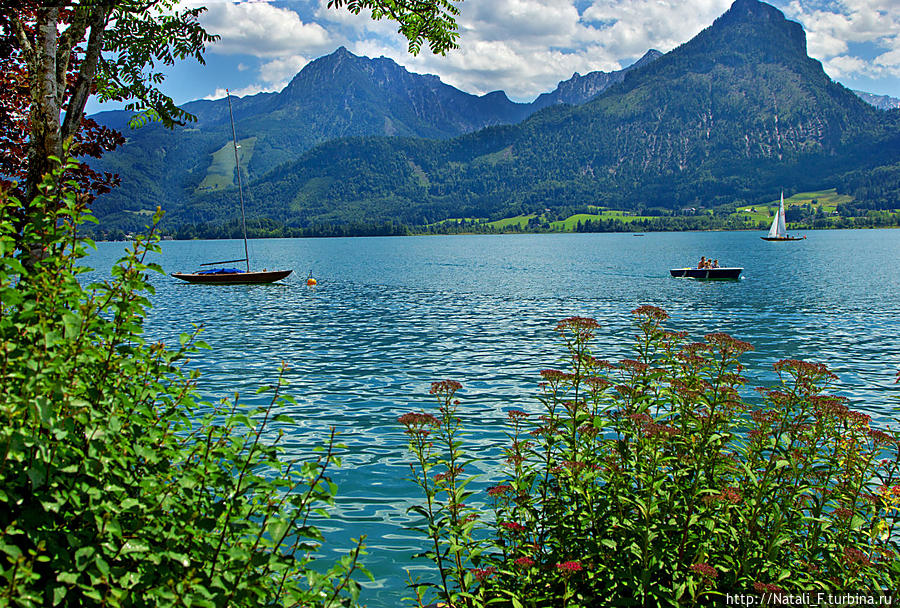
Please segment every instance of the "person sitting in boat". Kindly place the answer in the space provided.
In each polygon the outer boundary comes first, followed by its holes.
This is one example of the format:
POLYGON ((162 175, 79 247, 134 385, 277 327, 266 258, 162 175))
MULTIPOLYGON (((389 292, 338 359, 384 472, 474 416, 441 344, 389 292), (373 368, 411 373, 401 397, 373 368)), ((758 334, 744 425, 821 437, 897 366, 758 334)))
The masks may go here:
POLYGON ((700 262, 699 262, 697 267, 698 269, 702 269, 706 268, 706 260, 705 256, 701 256, 700 262))
POLYGON ((716 258, 712 263, 711 268, 719 268, 718 260, 716 258))

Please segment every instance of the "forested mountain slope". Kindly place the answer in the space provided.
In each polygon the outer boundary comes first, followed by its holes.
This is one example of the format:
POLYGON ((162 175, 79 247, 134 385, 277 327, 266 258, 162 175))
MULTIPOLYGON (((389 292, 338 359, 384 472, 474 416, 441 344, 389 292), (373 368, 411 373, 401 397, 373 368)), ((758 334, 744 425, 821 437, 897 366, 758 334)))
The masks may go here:
MULTIPOLYGON (((590 205, 630 208, 708 207, 737 200, 770 200, 780 188, 811 189, 837 183, 847 174, 867 175, 873 168, 900 162, 899 112, 879 111, 825 75, 820 63, 807 56, 805 34, 799 24, 786 20, 780 10, 756 0, 737 0, 724 15, 686 44, 629 71, 622 79, 582 106, 556 105, 541 110, 520 124, 492 127, 448 140, 394 137, 362 137, 331 140, 307 152, 299 161, 280 165, 249 185, 251 214, 288 226, 395 222, 422 224, 450 217, 500 217, 552 207, 590 205)), ((236 198, 227 192, 199 193, 169 207, 171 225, 227 221, 237 208, 236 198)))
MULTIPOLYGON (((441 82, 437 76, 411 73, 388 58, 357 57, 342 47, 335 52, 307 64, 283 91, 232 99, 241 151, 242 169, 250 180, 258 178, 281 164, 299 159, 306 151, 320 143, 342 137, 383 135, 445 139, 478 130, 486 126, 520 122, 538 109, 558 103, 583 103, 614 83, 621 82, 629 68, 615 72, 594 72, 559 83, 558 89, 529 103, 513 103, 501 90, 476 97, 441 82)), ((121 187, 98 200, 94 211, 107 222, 143 222, 143 216, 127 213, 161 206, 168 209, 203 193, 215 192, 235 185, 231 127, 226 99, 189 102, 183 108, 197 117, 197 121, 171 131, 153 123, 134 130, 128 127, 129 112, 107 112, 93 116, 100 122, 124 132, 129 140, 124 146, 92 163, 102 169, 126 176, 121 187)), ((647 64, 660 54, 651 50, 634 65, 647 64)))

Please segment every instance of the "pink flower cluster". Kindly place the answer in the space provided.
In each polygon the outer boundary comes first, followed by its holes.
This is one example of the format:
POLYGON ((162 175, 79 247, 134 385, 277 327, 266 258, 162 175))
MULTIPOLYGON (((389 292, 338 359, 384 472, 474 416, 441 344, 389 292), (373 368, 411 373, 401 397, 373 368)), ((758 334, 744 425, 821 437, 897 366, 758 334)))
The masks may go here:
POLYGON ((734 338, 728 334, 720 332, 708 334, 704 337, 710 345, 717 346, 722 352, 738 354, 754 350, 752 345, 746 342, 734 338))
POLYGON ((658 321, 660 321, 670 318, 666 311, 658 307, 647 305, 643 305, 630 312, 636 316, 641 316, 658 321))
POLYGON ((569 574, 581 571, 583 569, 582 564, 578 561, 567 561, 556 564, 556 569, 561 572, 565 574, 569 574))
POLYGON ((440 426, 440 422, 434 415, 423 413, 410 412, 399 417, 398 421, 406 428, 406 433, 410 435, 418 435, 427 436, 430 432, 430 427, 436 427, 440 426))
POLYGON ((496 572, 496 567, 488 567, 482 569, 478 568, 471 570, 476 580, 480 582, 488 578, 496 572))
POLYGON ((528 529, 523 525, 519 523, 515 522, 501 522, 500 526, 508 530, 515 532, 524 532, 528 529))
POLYGON ((708 578, 713 579, 717 577, 718 573, 716 569, 708 564, 704 562, 696 563, 689 568, 694 572, 702 575, 708 578))
POLYGON ((758 582, 754 582, 753 587, 755 592, 762 594, 766 593, 770 593, 783 592, 782 588, 774 584, 758 582))
POLYGON ((437 382, 432 382, 430 392, 430 394, 437 395, 445 394, 450 395, 454 394, 458 390, 462 388, 461 383, 451 380, 445 380, 437 382))

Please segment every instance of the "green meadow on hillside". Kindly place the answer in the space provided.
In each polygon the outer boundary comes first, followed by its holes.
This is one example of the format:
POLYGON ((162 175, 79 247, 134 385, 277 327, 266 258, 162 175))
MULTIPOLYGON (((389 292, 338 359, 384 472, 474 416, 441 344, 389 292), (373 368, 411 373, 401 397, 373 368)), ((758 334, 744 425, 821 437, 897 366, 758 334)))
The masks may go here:
MULTIPOLYGON (((838 205, 848 203, 854 200, 851 196, 837 193, 835 188, 823 190, 797 193, 785 199, 786 210, 792 207, 808 205, 813 210, 821 209, 826 216, 830 216, 836 212, 838 205)), ((734 215, 755 223, 769 223, 779 205, 779 200, 775 199, 766 205, 754 205, 738 207, 734 215)))
MULTIPOLYGON (((235 183, 234 168, 234 155, 233 144, 229 142, 213 153, 213 159, 207 171, 206 176, 194 192, 213 191, 234 187, 235 183)), ((257 138, 254 136, 238 141, 239 161, 245 173, 248 164, 252 158, 257 138)))
POLYGON ((588 221, 609 220, 618 220, 625 223, 632 223, 639 220, 650 219, 650 216, 635 215, 629 212, 618 210, 614 210, 599 208, 601 212, 594 214, 581 213, 572 215, 563 220, 551 222, 551 228, 558 231, 567 232, 575 231, 579 221, 583 224, 588 221))
MULTIPOLYGON (((762 204, 718 207, 714 209, 700 209, 673 215, 645 215, 597 206, 590 206, 584 211, 561 217, 548 210, 541 213, 523 214, 491 221, 486 218, 451 218, 430 224, 425 228, 438 232, 450 230, 457 232, 505 232, 514 231, 537 232, 579 232, 591 222, 619 222, 625 225, 638 223, 637 229, 670 229, 674 230, 697 229, 764 229, 769 226, 780 202, 776 199, 762 204)), ((872 225, 895 225, 900 218, 900 210, 874 211, 864 215, 878 215, 878 218, 846 218, 839 215, 839 206, 854 203, 854 197, 837 193, 836 188, 799 192, 784 199, 789 225, 799 229, 820 228, 873 227, 858 219, 871 220, 872 225)))

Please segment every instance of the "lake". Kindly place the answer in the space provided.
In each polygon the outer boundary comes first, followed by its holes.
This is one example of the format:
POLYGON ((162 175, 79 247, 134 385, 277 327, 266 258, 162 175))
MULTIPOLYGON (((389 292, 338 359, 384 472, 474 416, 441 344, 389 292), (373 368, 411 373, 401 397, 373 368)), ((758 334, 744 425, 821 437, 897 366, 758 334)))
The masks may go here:
MULTIPOLYGON (((394 607, 405 594, 406 570, 427 574, 428 562, 410 559, 425 541, 403 529, 409 521, 405 510, 419 498, 407 476, 409 457, 397 416, 412 410, 431 407, 430 382, 447 378, 461 381, 462 414, 471 433, 467 441, 484 454, 496 454, 507 409, 535 410, 539 369, 560 366, 561 347, 553 330, 558 320, 575 315, 595 317, 601 324, 594 355, 613 360, 626 357, 633 330, 630 311, 643 303, 662 307, 671 315, 668 328, 688 331, 699 340, 706 333, 722 330, 755 346, 745 358, 748 376, 756 383, 774 382, 773 363, 787 357, 826 363, 840 378, 839 391, 882 426, 896 419, 900 391, 894 377, 900 366, 900 230, 812 231, 804 242, 767 243, 758 232, 648 233, 640 238, 627 234, 498 235, 255 240, 249 243, 253 269, 294 268, 294 274, 278 285, 216 287, 185 284, 161 274, 152 279, 157 290, 146 329, 149 338, 177 345, 177 335, 200 323, 211 350, 199 352, 190 365, 202 372, 199 390, 213 399, 237 392, 253 403, 257 386, 274 382, 281 361, 290 366, 286 375, 297 403, 288 410, 298 421, 286 446, 299 456, 322 442, 333 425, 347 446, 342 469, 331 471, 341 490, 333 518, 322 525, 330 551, 347 552, 350 537, 366 534, 369 554, 364 560, 377 579, 366 586, 361 600, 372 608, 394 607), (701 255, 746 269, 738 282, 703 282, 669 277, 668 268, 696 265, 701 255), (311 269, 319 285, 309 289, 304 282, 311 269)), ((195 270, 200 262, 239 258, 243 251, 242 241, 162 242, 162 254, 153 258, 168 272, 195 270)), ((123 250, 124 243, 100 243, 88 262, 103 276, 123 250)))

